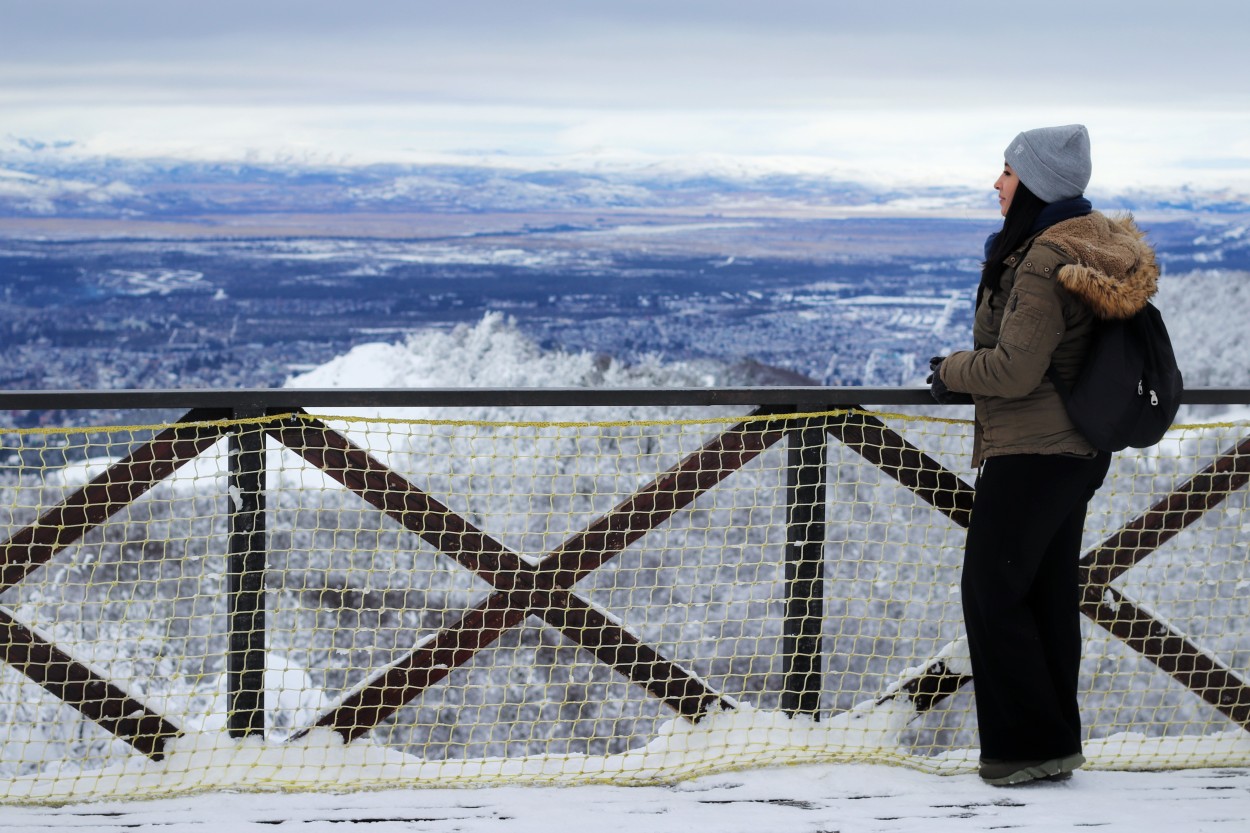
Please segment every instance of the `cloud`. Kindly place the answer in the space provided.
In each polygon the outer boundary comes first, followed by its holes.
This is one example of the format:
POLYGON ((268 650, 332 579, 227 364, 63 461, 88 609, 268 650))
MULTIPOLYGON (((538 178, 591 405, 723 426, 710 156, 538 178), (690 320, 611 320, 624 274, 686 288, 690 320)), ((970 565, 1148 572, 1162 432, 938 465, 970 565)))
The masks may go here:
POLYGON ((0 38, 0 73, 52 98, 162 102, 172 95, 245 103, 464 103, 580 107, 809 107, 872 103, 888 108, 938 100, 961 104, 1035 100, 1115 103, 1131 96, 1163 104, 1210 93, 1213 101, 1244 102, 1247 59, 1240 39, 1250 25, 1250 7, 1243 2, 1137 3, 1130 11, 1119 5, 1050 0, 1046 14, 1024 15, 987 2, 851 4, 790 0, 765 4, 740 0, 607 3, 476 0, 470 3, 379 2, 348 4, 318 0, 192 4, 128 0, 105 4, 90 0, 7 4, 0 38))
POLYGON ((137 1, 0 2, 0 101, 6 132, 46 140, 73 138, 85 148, 133 153, 318 153, 361 160, 450 152, 698 154, 804 155, 897 171, 949 162, 966 174, 974 160, 994 155, 1021 126, 1085 121, 1127 141, 1107 162, 1111 171, 1147 143, 1156 149, 1139 157, 1146 168, 1215 151, 1222 159, 1245 157, 1246 113, 1250 111, 1250 57, 1240 41, 1250 26, 1250 5, 1238 0, 1115 4, 1050 0, 1043 15, 992 2, 905 0, 882 4, 843 4, 817 0, 588 3, 579 0, 439 2, 384 0, 361 4, 307 0, 195 4, 137 1))

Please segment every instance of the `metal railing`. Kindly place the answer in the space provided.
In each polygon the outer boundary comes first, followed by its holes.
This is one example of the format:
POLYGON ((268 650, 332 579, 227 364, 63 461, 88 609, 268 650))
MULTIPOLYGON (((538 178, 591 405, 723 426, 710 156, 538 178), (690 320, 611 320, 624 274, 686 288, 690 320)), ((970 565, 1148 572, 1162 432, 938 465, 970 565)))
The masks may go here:
MULTIPOLYGON (((316 722, 350 739, 369 730, 521 620, 535 615, 686 718, 697 721, 721 696, 618 623, 606 620, 572 589, 575 583, 772 444, 788 442, 782 709, 817 716, 820 691, 823 559, 827 442, 835 438, 960 525, 967 526, 973 489, 868 412, 866 406, 936 406, 925 389, 881 388, 742 387, 684 389, 294 389, 0 392, 0 410, 187 411, 162 431, 0 545, 0 590, 6 590, 209 447, 228 435, 231 494, 228 573, 228 728, 235 738, 264 731, 265 436, 278 441, 493 586, 487 600, 331 708, 316 722), (730 427, 533 565, 304 411, 308 408, 463 408, 480 407, 750 406, 761 425, 730 427), (233 419, 264 428, 246 433, 228 427, 233 419), (837 417, 795 417, 838 410, 837 417), (227 427, 204 427, 216 419, 227 427)), ((1085 613, 1245 729, 1250 730, 1250 686, 1229 668, 1122 596, 1109 617, 1100 601, 1110 582, 1250 479, 1250 444, 1247 438, 1084 557, 1085 613)), ((160 759, 164 740, 179 735, 179 728, 6 614, 0 624, 0 658, 149 757, 160 759)), ((903 683, 896 692, 924 712, 968 681, 936 661, 903 683)), ((1250 388, 1209 388, 1186 392, 1186 405, 1250 405, 1250 388)))
MULTIPOLYGON (((328 389, 304 388, 103 390, 22 390, 0 391, 0 410, 68 410, 177 409, 206 408, 228 410, 259 407, 271 410, 298 407, 471 407, 488 405, 503 406, 727 406, 791 405, 808 410, 821 405, 840 407, 897 405, 937 407, 926 388, 874 387, 759 386, 755 387, 691 388, 514 388, 328 389)), ((1250 405, 1250 388, 1213 387, 1186 390, 1184 405, 1250 405)))

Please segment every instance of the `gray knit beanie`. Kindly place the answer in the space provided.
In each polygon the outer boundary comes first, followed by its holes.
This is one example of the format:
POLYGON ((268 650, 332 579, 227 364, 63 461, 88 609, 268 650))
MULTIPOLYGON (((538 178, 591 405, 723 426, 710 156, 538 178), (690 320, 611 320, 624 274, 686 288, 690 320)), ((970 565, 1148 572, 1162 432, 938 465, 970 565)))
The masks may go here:
POLYGON ((1082 195, 1090 179, 1091 173, 1090 143, 1088 133, 1084 125, 1074 124, 1065 126, 1041 128, 1021 132, 1006 149, 1005 160, 1024 185, 1044 202, 1049 203, 1082 195))

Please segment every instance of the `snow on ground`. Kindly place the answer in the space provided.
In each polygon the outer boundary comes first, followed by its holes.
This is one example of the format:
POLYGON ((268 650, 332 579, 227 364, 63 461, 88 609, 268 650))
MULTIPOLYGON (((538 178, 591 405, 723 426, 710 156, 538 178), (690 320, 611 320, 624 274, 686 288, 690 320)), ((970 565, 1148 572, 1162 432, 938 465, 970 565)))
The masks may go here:
POLYGON ((0 807, 0 826, 8 833, 59 831, 194 833, 296 830, 306 833, 425 831, 433 833, 550 833, 562 831, 677 833, 712 831, 719 833, 876 833, 941 833, 1008 829, 1025 833, 1095 829, 1107 833, 1240 833, 1250 827, 1250 769, 1217 769, 1145 772, 1080 771, 1069 781, 998 789, 985 785, 973 774, 942 776, 896 767, 865 765, 828 765, 754 770, 713 775, 668 786, 494 787, 471 789, 420 789, 349 793, 239 794, 221 793, 146 802, 114 802, 53 807, 0 807))
POLYGON ((363 739, 345 747, 331 732, 312 733, 302 741, 275 744, 256 737, 234 742, 219 732, 191 733, 173 742, 163 762, 136 757, 126 764, 95 772, 70 768, 11 780, 6 797, 69 802, 59 806, 0 806, 0 828, 7 833, 57 830, 190 832, 267 830, 468 833, 549 833, 563 830, 746 833, 892 832, 1099 830, 1150 833, 1246 831, 1250 826, 1250 735, 1235 729, 1226 737, 1184 740, 1123 737, 1087 743, 1091 764, 1068 781, 1001 788, 984 785, 975 774, 975 751, 963 750, 930 762, 930 772, 902 766, 850 762, 764 767, 758 762, 783 760, 779 752, 805 747, 813 754, 837 745, 887 753, 892 735, 906 723, 907 709, 893 699, 883 708, 855 709, 822 724, 774 713, 746 708, 714 715, 696 726, 674 719, 648 747, 605 758, 565 757, 434 762, 411 758, 363 739), (1109 771, 1110 748, 1167 743, 1173 762, 1186 749, 1189 762, 1216 761, 1212 767, 1165 771, 1109 771), (710 770, 716 760, 720 772, 680 780, 676 774, 710 770), (569 779, 584 785, 551 786, 569 779))
MULTIPOLYGON (((465 787, 513 784, 524 786, 607 784, 618 786, 647 786, 732 770, 839 763, 901 764, 919 772, 951 776, 975 773, 977 753, 971 749, 952 749, 934 757, 909 753, 899 736, 918 716, 910 699, 890 696, 870 701, 822 721, 744 704, 709 714, 696 724, 675 717, 663 724, 649 744, 612 755, 542 755, 430 760, 395 749, 366 736, 348 744, 330 729, 317 729, 297 739, 279 740, 259 736, 231 739, 218 714, 165 743, 161 761, 133 754, 121 763, 98 769, 78 767, 72 762, 52 763, 38 772, 0 781, 0 801, 45 804, 166 798, 212 791, 250 790, 317 792, 371 789, 465 787)), ((1205 736, 1151 737, 1131 732, 1085 742, 1090 769, 1139 771, 1172 767, 1250 768, 1250 733, 1231 726, 1227 732, 1205 736)), ((274 674, 291 672, 272 667, 274 674)))

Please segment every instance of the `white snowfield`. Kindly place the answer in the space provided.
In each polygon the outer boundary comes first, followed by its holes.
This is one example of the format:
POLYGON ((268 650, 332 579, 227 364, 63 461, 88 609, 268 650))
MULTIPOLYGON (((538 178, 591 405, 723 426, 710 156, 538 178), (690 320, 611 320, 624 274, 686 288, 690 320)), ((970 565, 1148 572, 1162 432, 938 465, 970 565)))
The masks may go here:
POLYGON ((303 833, 393 833, 398 830, 437 833, 550 833, 557 831, 676 833, 914 833, 963 833, 998 830, 1038 833, 1094 830, 1103 833, 1245 833, 1250 817, 1250 771, 1244 768, 1146 772, 1079 771, 1070 781, 1000 789, 982 784, 974 773, 945 777, 897 767, 866 765, 824 765, 729 772, 666 786, 494 787, 475 789, 411 789, 341 794, 212 794, 143 802, 115 802, 47 807, 0 807, 0 826, 8 833, 87 831, 94 833, 189 833, 299 830, 303 833))
POLYGON ((547 831, 558 829, 677 831, 858 831, 1033 830, 1244 831, 1250 815, 1250 734, 1237 729, 1219 737, 1187 740, 1118 736, 1086 744, 1092 765, 1068 781, 1005 789, 983 785, 975 774, 975 751, 963 751, 923 762, 906 758, 893 743, 914 712, 898 700, 866 705, 821 723, 742 706, 692 725, 676 718, 647 746, 616 756, 426 762, 362 740, 346 746, 330 731, 317 732, 298 742, 231 741, 220 731, 191 734, 172 743, 169 756, 159 763, 140 758, 100 772, 65 770, 8 783, 9 798, 53 802, 62 806, 0 807, 3 830, 261 830, 289 824, 300 830, 547 831), (1113 748, 1118 766, 1132 746, 1167 744, 1170 755, 1186 754, 1191 762, 1237 761, 1242 765, 1160 772, 1098 771, 1098 757, 1113 748), (764 762, 868 753, 889 760, 892 751, 900 766, 847 763, 767 767, 764 762), (155 796, 181 793, 185 797, 129 801, 83 802, 95 796, 155 796), (685 773, 720 765, 744 768, 678 781, 685 773), (380 789, 343 794, 336 791, 349 780, 380 789), (576 780, 602 783, 560 787, 570 769, 581 771, 576 780))

